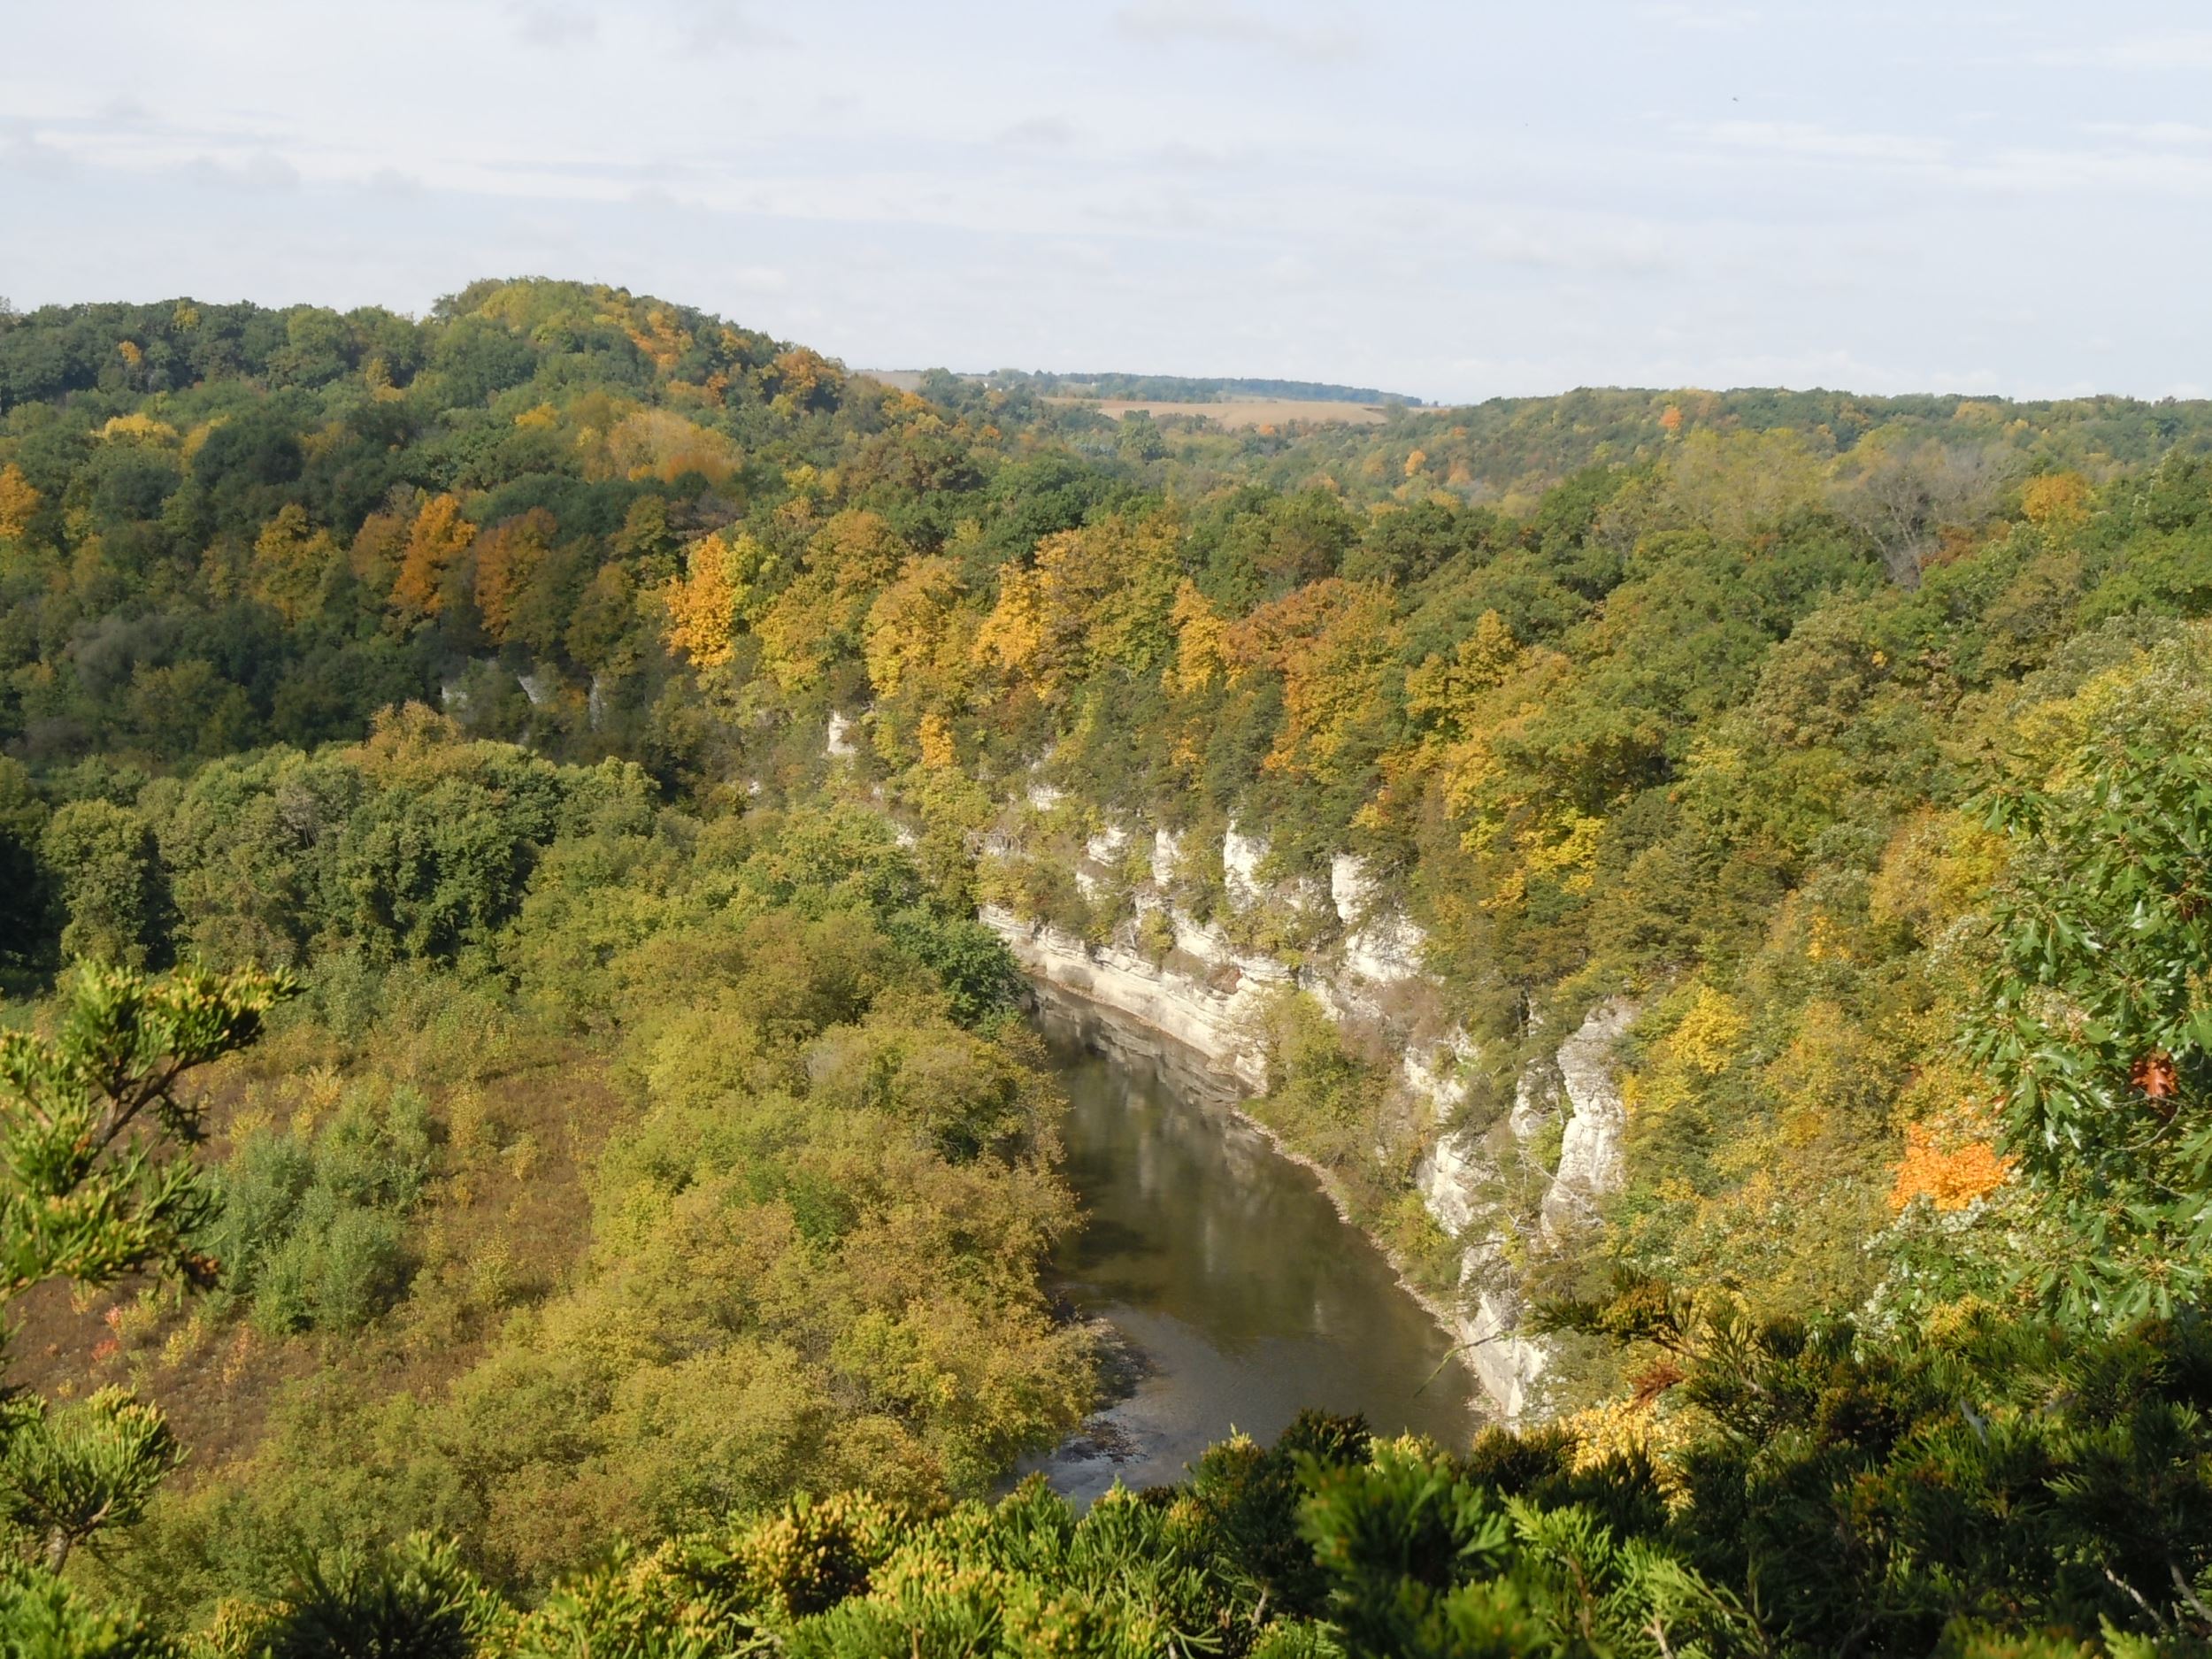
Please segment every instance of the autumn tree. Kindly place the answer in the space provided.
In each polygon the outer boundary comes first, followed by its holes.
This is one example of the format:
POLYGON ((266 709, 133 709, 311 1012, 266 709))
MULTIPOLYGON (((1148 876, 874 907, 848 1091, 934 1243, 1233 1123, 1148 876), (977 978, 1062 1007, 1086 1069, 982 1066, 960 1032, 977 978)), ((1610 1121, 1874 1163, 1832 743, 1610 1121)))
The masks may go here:
POLYGON ((461 566, 475 541, 475 526, 462 516, 460 503, 453 495, 443 493, 426 498, 410 526, 396 577, 392 597, 404 616, 435 617, 445 608, 447 577, 461 566))
POLYGON ((18 539, 26 534, 42 501, 40 492, 33 487, 19 465, 11 462, 0 469, 0 539, 18 539))
POLYGON ((661 592, 668 618, 664 638, 670 649, 680 652, 700 667, 716 667, 730 660, 750 576, 757 568, 762 556, 759 547, 748 537, 731 538, 718 533, 699 540, 687 550, 685 573, 670 578, 661 592))
POLYGON ((514 633, 518 609, 549 556, 558 526, 552 513, 544 508, 534 508, 517 518, 503 521, 475 540, 474 595, 488 634, 496 643, 507 643, 514 633))
POLYGON ((336 544, 327 531, 313 526, 303 507, 296 503, 284 505, 264 526, 253 549, 252 592, 290 624, 296 624, 312 609, 331 564, 337 556, 336 544))

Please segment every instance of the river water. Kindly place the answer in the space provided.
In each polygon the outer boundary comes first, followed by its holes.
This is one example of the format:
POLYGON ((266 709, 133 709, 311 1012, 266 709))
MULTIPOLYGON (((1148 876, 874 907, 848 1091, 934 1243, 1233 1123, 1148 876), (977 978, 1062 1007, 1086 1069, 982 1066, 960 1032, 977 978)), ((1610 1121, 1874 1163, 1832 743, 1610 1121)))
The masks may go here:
POLYGON ((1037 1016, 1071 1108, 1065 1125, 1066 1173, 1090 1219, 1052 1262, 1054 1287, 1081 1314, 1110 1324, 1123 1348, 1115 1398, 1055 1452, 1026 1462, 1072 1500, 1087 1503, 1118 1479, 1132 1488, 1178 1480, 1189 1459, 1236 1428, 1269 1441, 1305 1406, 1363 1414, 1379 1433, 1421 1432, 1449 1445, 1465 1441, 1478 1424, 1471 1379, 1448 1357, 1450 1341, 1398 1282, 1379 1250, 1337 1215, 1313 1173, 1284 1156, 1233 1110, 1234 1092, 1194 1053, 1154 1031, 1049 992, 1037 1016))

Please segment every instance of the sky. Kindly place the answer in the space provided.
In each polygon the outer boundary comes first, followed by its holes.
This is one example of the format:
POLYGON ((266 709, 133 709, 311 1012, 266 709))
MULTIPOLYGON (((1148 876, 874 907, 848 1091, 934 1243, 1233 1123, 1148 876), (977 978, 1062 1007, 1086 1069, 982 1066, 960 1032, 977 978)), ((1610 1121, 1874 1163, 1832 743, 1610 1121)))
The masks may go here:
POLYGON ((1092 0, 1087 4, 516 0, 0 1, 0 292, 19 306, 122 297, 380 305, 415 313, 478 276, 540 274, 607 282, 698 306, 866 367, 1041 368, 1327 379, 1453 403, 1592 385, 1826 387, 1859 391, 2207 396, 2212 383, 2212 6, 2200 0, 1736 4, 1727 0, 1092 0))

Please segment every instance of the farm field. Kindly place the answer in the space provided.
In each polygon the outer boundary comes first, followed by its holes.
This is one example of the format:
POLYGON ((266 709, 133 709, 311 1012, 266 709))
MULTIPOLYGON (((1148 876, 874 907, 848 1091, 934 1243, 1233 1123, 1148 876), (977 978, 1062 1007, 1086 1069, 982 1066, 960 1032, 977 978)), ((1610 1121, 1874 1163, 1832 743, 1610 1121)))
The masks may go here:
MULTIPOLYGON (((1286 425, 1294 422, 1379 425, 1386 419, 1386 411, 1379 406, 1331 400, 1261 399, 1202 402, 1142 400, 1095 400, 1094 406, 1102 413, 1117 419, 1140 410, 1157 419, 1194 415, 1225 427, 1238 428, 1286 425)), ((1094 400, 1055 398, 1050 402, 1088 403, 1094 400)))

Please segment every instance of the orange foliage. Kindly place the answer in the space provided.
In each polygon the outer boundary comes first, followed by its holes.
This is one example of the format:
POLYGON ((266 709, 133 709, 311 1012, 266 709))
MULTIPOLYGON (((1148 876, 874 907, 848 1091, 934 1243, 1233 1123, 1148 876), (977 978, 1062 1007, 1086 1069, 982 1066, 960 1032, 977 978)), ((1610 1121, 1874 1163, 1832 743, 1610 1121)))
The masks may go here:
POLYGON ((1963 1210, 2003 1186, 2014 1164, 1985 1141, 1968 1141, 1947 1151, 1941 1147, 1934 1131, 1925 1124, 1907 1126, 1905 1156, 1898 1166, 1890 1201, 1893 1210, 1901 1210, 1920 1195, 1929 1196, 1939 1211, 1963 1210))
POLYGON ((393 599, 403 610, 424 616, 438 615, 444 605, 443 582, 448 573, 462 562, 474 542, 475 526, 461 516, 460 503, 452 495, 442 493, 426 499, 412 521, 393 592, 393 599))
POLYGON ((505 643, 512 627, 517 600, 530 584, 549 552, 558 526, 552 513, 541 506, 495 526, 476 542, 475 597, 488 633, 497 642, 505 643))
POLYGON ((2172 1056, 2165 1052, 2154 1050, 2138 1058, 2131 1068, 2131 1080, 2144 1094, 2154 1101, 2165 1100, 2174 1095, 2177 1088, 2177 1074, 2172 1056))

